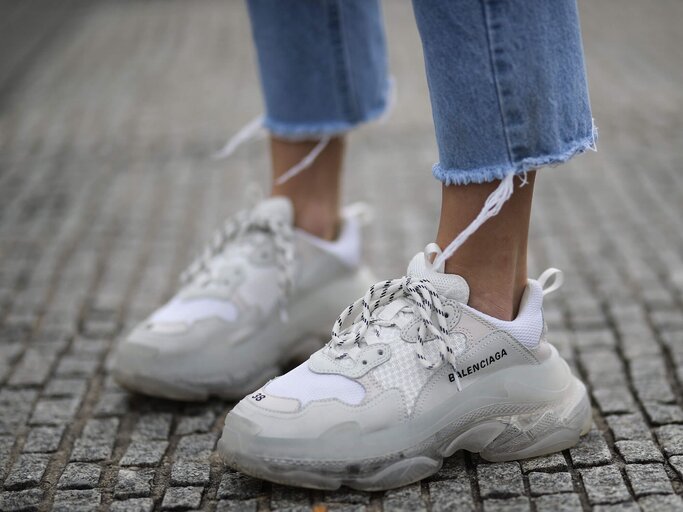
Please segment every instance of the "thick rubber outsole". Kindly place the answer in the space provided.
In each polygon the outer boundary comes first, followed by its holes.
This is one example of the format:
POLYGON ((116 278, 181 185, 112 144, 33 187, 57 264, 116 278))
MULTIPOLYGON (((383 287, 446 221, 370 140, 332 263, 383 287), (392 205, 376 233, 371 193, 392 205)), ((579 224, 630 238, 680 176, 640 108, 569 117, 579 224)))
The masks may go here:
POLYGON ((550 454, 572 447, 590 430, 592 423, 592 412, 585 386, 575 378, 574 393, 562 406, 552 407, 530 414, 490 417, 473 423, 445 437, 437 433, 420 445, 421 449, 417 451, 413 449, 397 454, 387 454, 384 461, 378 459, 351 461, 345 461, 346 472, 332 471, 326 461, 305 460, 261 459, 239 451, 239 434, 231 436, 224 433, 218 444, 218 451, 226 464, 249 475, 280 484, 324 490, 334 490, 344 485, 354 489, 369 491, 380 491, 399 487, 422 480, 439 471, 445 458, 462 449, 479 454, 483 459, 494 462, 524 459, 550 454))

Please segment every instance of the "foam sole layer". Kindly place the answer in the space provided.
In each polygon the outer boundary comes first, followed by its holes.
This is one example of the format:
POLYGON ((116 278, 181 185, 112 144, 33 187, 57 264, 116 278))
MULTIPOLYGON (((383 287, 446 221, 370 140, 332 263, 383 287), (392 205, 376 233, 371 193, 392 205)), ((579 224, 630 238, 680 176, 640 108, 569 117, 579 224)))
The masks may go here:
MULTIPOLYGON (((437 472, 443 463, 443 459, 462 449, 475 453, 490 461, 508 461, 545 455, 573 447, 582 435, 588 432, 592 423, 592 413, 585 386, 573 376, 573 381, 562 400, 536 408, 529 413, 529 403, 519 404, 519 414, 490 415, 484 410, 478 411, 479 419, 455 430, 448 426, 432 434, 429 438, 404 449, 387 453, 383 456, 366 459, 336 461, 316 460, 315 453, 306 453, 299 459, 257 455, 249 451, 254 433, 248 420, 228 421, 217 449, 228 465, 252 476, 281 484, 333 491, 343 485, 356 489, 371 491, 395 488, 421 480, 437 472)), ((501 410, 492 406, 491 411, 501 410)))

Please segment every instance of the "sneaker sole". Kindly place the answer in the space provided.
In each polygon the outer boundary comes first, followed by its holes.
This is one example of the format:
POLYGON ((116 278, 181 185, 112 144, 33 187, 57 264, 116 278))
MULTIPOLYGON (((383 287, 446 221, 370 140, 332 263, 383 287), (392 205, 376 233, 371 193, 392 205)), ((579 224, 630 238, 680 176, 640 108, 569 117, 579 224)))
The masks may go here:
MULTIPOLYGON (((391 489, 419 481, 432 475, 440 469, 445 458, 462 449, 479 454, 483 459, 494 462, 517 460, 550 454, 572 447, 590 430, 592 423, 592 412, 585 386, 572 375, 573 380, 562 401, 529 412, 529 404, 520 404, 517 410, 505 415, 491 415, 495 410, 501 411, 501 406, 490 406, 488 411, 481 409, 475 412, 480 419, 454 431, 452 426, 447 426, 411 448, 374 458, 354 461, 314 461, 311 456, 305 460, 256 457, 243 449, 254 436, 253 423, 239 416, 232 418, 218 444, 218 450, 226 464, 249 475, 281 484, 333 491, 343 485, 359 490, 374 491, 391 489)), ((508 404, 507 409, 514 408, 508 404)))

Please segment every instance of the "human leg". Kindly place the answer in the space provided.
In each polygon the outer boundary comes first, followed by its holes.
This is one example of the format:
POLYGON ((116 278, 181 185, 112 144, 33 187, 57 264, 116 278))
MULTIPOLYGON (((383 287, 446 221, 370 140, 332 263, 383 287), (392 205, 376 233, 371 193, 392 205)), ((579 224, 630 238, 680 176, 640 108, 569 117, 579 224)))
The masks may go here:
POLYGON ((440 159, 433 171, 444 187, 439 246, 431 243, 411 260, 406 276, 376 284, 338 317, 329 344, 311 356, 309 361, 244 398, 227 416, 218 449, 231 467, 275 482, 321 489, 335 489, 342 485, 365 490, 381 490, 405 485, 436 473, 444 458, 463 448, 487 460, 504 461, 543 455, 571 447, 591 426, 591 409, 584 385, 574 376, 555 348, 547 341, 542 309, 543 296, 558 288, 562 274, 551 268, 537 280, 526 280, 526 241, 535 168, 561 162, 592 146, 594 136, 587 102, 574 0, 555 2, 536 1, 466 0, 450 2, 415 0, 416 14, 423 39, 440 159))
MULTIPOLYGON (((361 261, 360 221, 351 214, 338 211, 344 132, 383 113, 387 97, 386 58, 378 2, 363 0, 304 1, 300 0, 250 0, 249 5, 266 107, 263 125, 270 133, 273 168, 273 196, 229 219, 202 254, 184 271, 178 293, 118 343, 112 372, 119 383, 132 391, 181 400, 202 400, 212 395, 236 399, 275 376, 298 353, 314 350, 301 341, 328 332, 330 320, 373 281, 361 261), (300 176, 291 171, 302 168, 302 162, 308 166, 300 176)), ((232 141, 242 140, 258 126, 252 123, 232 141)), ((235 144, 229 143, 223 153, 229 153, 235 144)))
POLYGON ((360 0, 316 2, 292 0, 275 3, 271 0, 250 0, 248 4, 259 64, 266 109, 264 125, 271 133, 271 152, 273 172, 273 195, 286 196, 292 200, 295 212, 295 225, 315 235, 329 240, 335 237, 338 229, 344 142, 342 134, 360 124, 378 117, 386 108, 388 88, 387 62, 380 7, 377 1, 360 0), (307 166, 305 174, 287 179, 288 172, 319 147, 324 147, 307 166))
MULTIPOLYGON (((594 145, 594 132, 588 99, 576 5, 573 0, 559 2, 470 0, 448 3, 429 0, 413 0, 423 45, 440 160, 433 168, 434 175, 443 183, 443 199, 437 242, 445 249, 480 213, 488 196, 500 185, 500 181, 511 174, 524 174, 544 165, 560 163, 594 145)), ((526 281, 526 253, 534 174, 530 172, 526 180, 519 180, 497 199, 510 199, 495 216, 482 225, 478 224, 467 240, 448 256, 445 266, 447 272, 459 273, 468 280, 471 288, 470 303, 481 311, 505 320, 514 319, 526 281)))

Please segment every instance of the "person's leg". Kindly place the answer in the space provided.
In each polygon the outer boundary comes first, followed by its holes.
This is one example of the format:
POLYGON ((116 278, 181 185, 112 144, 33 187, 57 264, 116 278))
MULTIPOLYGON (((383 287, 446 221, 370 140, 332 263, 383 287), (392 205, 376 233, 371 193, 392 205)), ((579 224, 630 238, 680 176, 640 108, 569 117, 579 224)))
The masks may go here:
POLYGON ((434 176, 443 183, 443 201, 437 241, 444 249, 479 215, 487 198, 496 189, 495 206, 510 198, 497 215, 477 228, 456 251, 446 249, 445 271, 465 276, 471 288, 470 304, 484 313, 505 320, 514 319, 526 282, 526 253, 534 175, 529 172, 527 186, 521 186, 521 178, 510 182, 509 174, 526 173, 544 165, 560 163, 594 145, 594 133, 588 99, 579 26, 575 0, 548 2, 544 0, 464 0, 453 2, 434 0, 414 0, 414 8, 423 46, 440 160, 433 168, 434 176), (509 180, 498 188, 505 177, 509 180))
POLYGON ((328 239, 334 238, 338 227, 344 140, 341 135, 361 123, 379 117, 386 107, 389 86, 385 45, 379 1, 369 0, 334 0, 322 2, 305 0, 248 0, 248 6, 257 53, 266 110, 264 125, 271 134, 271 151, 273 171, 272 195, 284 195, 292 200, 295 211, 295 225, 317 236, 328 239), (277 180, 307 157, 324 136, 330 140, 303 173, 281 183, 277 180))
MULTIPOLYGON (((461 275, 470 285, 470 306, 491 316, 505 320, 511 320, 516 316, 520 300, 527 283, 527 243, 535 172, 529 172, 527 185, 517 187, 510 199, 504 204, 499 214, 491 218, 474 232, 469 238, 445 263, 445 272, 461 275)), ((442 202, 440 222, 436 240, 439 247, 445 247, 463 231, 479 212, 487 198, 498 185, 498 181, 487 183, 458 186, 442 186, 442 202)))
POLYGON ((270 143, 273 175, 272 196, 288 196, 293 204, 295 217, 294 222, 296 226, 320 238, 331 240, 335 239, 339 228, 340 218, 341 184, 342 168, 345 145, 345 138, 341 136, 332 138, 323 150, 303 173, 298 174, 283 183, 279 183, 278 179, 309 155, 316 146, 316 142, 303 141, 299 142, 286 140, 271 136, 270 143))

